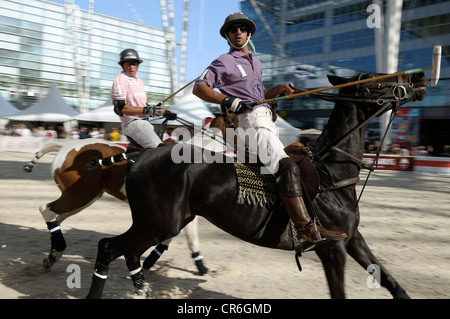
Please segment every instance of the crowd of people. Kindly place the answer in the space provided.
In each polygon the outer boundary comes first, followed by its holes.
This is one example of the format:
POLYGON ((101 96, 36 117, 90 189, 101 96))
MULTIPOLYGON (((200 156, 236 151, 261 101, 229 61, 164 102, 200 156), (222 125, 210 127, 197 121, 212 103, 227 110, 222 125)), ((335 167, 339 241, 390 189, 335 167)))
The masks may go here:
MULTIPOLYGON (((431 145, 427 146, 422 145, 412 146, 409 148, 403 147, 397 143, 391 143, 388 145, 383 145, 380 154, 388 155, 409 156, 429 156, 433 155, 433 148, 431 145)), ((380 141, 376 141, 374 142, 370 142, 366 143, 365 148, 365 153, 370 154, 376 154, 380 147, 380 141)))
POLYGON ((50 139, 63 139, 68 138, 76 140, 90 138, 97 138, 111 141, 124 142, 128 141, 125 135, 117 128, 113 128, 108 132, 103 128, 82 126, 73 128, 69 134, 66 132, 63 125, 51 126, 37 126, 30 128, 24 123, 18 123, 20 124, 6 125, 4 129, 0 129, 0 135, 19 137, 34 137, 50 139))

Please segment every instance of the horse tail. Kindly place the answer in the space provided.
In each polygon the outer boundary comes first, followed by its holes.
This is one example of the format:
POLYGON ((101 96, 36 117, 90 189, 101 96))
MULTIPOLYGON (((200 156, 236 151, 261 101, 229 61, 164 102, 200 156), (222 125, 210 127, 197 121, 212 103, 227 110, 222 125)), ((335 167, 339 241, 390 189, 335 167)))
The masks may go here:
POLYGON ((99 168, 103 166, 111 166, 112 164, 120 162, 127 159, 127 157, 126 153, 120 153, 116 155, 111 157, 107 157, 102 159, 95 159, 91 160, 87 167, 90 169, 95 169, 99 168))
POLYGON ((28 164, 23 167, 24 170, 31 173, 33 168, 44 155, 50 152, 58 152, 65 144, 61 142, 50 142, 45 144, 44 144, 40 150, 36 152, 34 156, 28 164))

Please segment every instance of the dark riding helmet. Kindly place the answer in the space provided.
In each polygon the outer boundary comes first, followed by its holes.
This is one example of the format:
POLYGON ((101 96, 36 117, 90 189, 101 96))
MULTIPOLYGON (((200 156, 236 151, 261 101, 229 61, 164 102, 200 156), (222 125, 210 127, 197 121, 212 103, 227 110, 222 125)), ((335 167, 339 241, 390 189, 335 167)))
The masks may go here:
POLYGON ((228 16, 225 20, 223 25, 220 30, 220 33, 222 37, 226 38, 226 35, 231 25, 237 23, 241 23, 245 25, 250 29, 250 34, 254 35, 256 30, 256 26, 255 23, 242 13, 238 12, 239 13, 233 13, 228 16))
POLYGON ((136 50, 132 49, 124 49, 120 54, 120 61, 117 63, 121 65, 128 60, 136 60, 140 63, 143 63, 143 60, 140 59, 138 54, 136 50))

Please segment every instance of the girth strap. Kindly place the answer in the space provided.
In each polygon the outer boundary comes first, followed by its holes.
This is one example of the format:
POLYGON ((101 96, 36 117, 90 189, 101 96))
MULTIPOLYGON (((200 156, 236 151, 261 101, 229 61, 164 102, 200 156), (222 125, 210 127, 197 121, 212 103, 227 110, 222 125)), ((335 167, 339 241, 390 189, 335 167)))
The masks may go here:
POLYGON ((360 180, 360 178, 359 177, 356 177, 352 178, 344 180, 334 183, 330 186, 325 188, 322 188, 320 185, 319 192, 319 193, 323 193, 329 191, 341 188, 352 185, 357 184, 360 180))

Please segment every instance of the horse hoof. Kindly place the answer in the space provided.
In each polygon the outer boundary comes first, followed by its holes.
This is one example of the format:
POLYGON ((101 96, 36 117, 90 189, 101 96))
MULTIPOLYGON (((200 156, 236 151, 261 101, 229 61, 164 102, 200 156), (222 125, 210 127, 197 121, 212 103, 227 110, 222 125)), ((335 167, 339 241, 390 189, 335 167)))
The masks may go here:
POLYGON ((43 267, 45 271, 47 271, 51 270, 52 267, 54 263, 51 263, 49 259, 47 258, 46 257, 43 261, 43 267))
POLYGON ((26 165, 22 168, 27 172, 32 172, 32 169, 33 167, 29 165, 26 165))
POLYGON ((198 269, 199 273, 201 276, 207 274, 208 270, 208 268, 206 268, 203 264, 201 260, 200 261, 196 261, 196 265, 198 269))
POLYGON ((135 291, 134 296, 139 299, 147 299, 151 298, 151 289, 149 283, 145 282, 141 283, 140 287, 135 289, 135 291))
POLYGON ((49 253, 48 257, 43 260, 43 266, 45 270, 50 270, 54 264, 58 262, 61 258, 63 254, 63 251, 53 251, 49 253))

